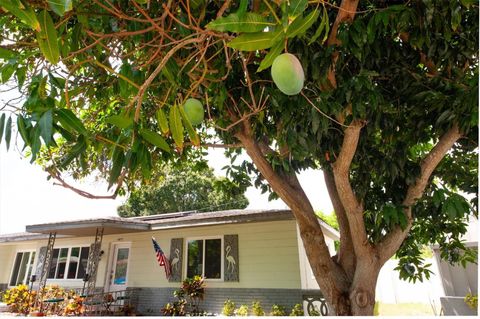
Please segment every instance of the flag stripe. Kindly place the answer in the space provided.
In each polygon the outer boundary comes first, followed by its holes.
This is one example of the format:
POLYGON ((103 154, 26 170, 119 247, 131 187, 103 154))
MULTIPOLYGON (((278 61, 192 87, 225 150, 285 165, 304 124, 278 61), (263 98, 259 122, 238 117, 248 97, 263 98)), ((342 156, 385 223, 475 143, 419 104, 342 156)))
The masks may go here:
POLYGON ((159 265, 159 266, 164 267, 165 271, 166 277, 168 280, 171 276, 171 266, 169 261, 154 238, 152 236, 152 241, 154 249, 156 254, 156 258, 159 265))

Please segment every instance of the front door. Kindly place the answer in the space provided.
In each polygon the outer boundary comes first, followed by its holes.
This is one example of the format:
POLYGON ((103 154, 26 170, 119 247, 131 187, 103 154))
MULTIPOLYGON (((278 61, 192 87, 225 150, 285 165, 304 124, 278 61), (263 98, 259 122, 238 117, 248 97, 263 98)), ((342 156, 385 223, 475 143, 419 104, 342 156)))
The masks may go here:
POLYGON ((124 290, 127 288, 128 277, 127 279, 128 271, 128 264, 130 252, 130 244, 126 243, 122 243, 120 244, 114 244, 113 255, 110 274, 110 285, 109 290, 110 292, 124 290))

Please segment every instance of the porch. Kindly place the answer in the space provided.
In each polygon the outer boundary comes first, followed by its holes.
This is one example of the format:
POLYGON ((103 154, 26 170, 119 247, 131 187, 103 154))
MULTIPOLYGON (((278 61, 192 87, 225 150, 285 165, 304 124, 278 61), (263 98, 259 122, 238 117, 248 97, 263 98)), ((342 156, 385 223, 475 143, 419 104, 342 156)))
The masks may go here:
POLYGON ((104 253, 102 246, 103 236, 145 231, 149 230, 149 225, 145 222, 113 217, 107 218, 53 223, 27 226, 27 232, 48 235, 47 245, 41 248, 35 270, 31 269, 30 288, 36 289, 34 308, 39 312, 60 315, 74 315, 105 316, 134 314, 138 288, 127 288, 126 281, 127 262, 129 254, 129 247, 114 249, 113 253, 108 255, 109 271, 108 277, 102 288, 97 288, 97 274, 101 257, 104 253), (50 283, 67 279, 83 280, 83 287, 70 289, 68 295, 58 296, 49 296, 45 293, 48 279, 50 283), (88 237, 93 236, 93 241, 89 246, 61 248, 54 245, 57 235, 63 237, 88 237), (56 308, 63 308, 65 312, 59 313, 56 308))

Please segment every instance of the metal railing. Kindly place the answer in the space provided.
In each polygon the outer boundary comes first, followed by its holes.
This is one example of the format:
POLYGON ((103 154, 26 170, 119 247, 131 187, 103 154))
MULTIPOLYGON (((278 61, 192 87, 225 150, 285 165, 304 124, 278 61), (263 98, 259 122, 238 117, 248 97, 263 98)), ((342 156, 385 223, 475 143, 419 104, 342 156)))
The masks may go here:
POLYGON ((95 293, 85 297, 84 305, 85 309, 85 315, 90 316, 127 316, 135 313, 136 297, 136 289, 129 289, 120 291, 95 293))
POLYGON ((320 291, 310 291, 303 294, 303 301, 306 302, 306 309, 309 316, 329 316, 329 308, 326 300, 323 295, 320 291))

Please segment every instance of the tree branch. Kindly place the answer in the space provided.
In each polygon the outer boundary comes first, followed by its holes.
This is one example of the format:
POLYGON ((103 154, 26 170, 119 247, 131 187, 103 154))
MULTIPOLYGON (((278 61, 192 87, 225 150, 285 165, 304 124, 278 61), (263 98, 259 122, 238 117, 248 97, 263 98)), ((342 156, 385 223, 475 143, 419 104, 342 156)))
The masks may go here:
POLYGON ((383 238, 383 240, 377 245, 380 255, 381 261, 384 262, 393 256, 403 242, 413 224, 412 207, 422 195, 429 182, 431 175, 440 162, 455 143, 462 135, 457 124, 454 124, 440 139, 436 145, 422 161, 421 164, 420 174, 414 183, 409 186, 407 193, 403 202, 404 210, 407 220, 407 226, 403 230, 398 226, 383 238))
POLYGON ((353 247, 353 243, 350 231, 350 227, 348 221, 345 210, 341 202, 335 183, 333 174, 330 170, 326 169, 323 172, 326 186, 339 224, 340 240, 340 247, 337 256, 337 261, 345 271, 350 280, 353 280, 353 276, 355 271, 355 267, 356 259, 353 247))
POLYGON ((137 94, 131 102, 128 108, 136 101, 135 122, 138 122, 140 115, 140 111, 143 99, 143 95, 149 86, 156 77, 161 71, 170 58, 179 50, 189 44, 198 43, 204 40, 204 36, 199 36, 201 37, 186 39, 181 42, 168 51, 161 61, 149 77, 145 81, 141 86, 137 94))
POLYGON ((357 258, 366 253, 371 247, 368 242, 363 216, 363 206, 356 197, 349 181, 349 176, 350 166, 356 151, 361 129, 363 125, 358 119, 351 123, 349 127, 345 129, 345 134, 341 150, 335 163, 332 164, 334 179, 338 194, 342 204, 345 209, 350 228, 353 245, 357 258))
MULTIPOLYGON (((341 43, 337 36, 338 28, 340 24, 346 21, 352 22, 355 16, 359 0, 343 0, 338 11, 336 19, 332 27, 327 43, 328 46, 335 45, 340 45, 341 43)), ((332 88, 337 88, 335 73, 335 68, 336 62, 338 58, 338 53, 336 50, 332 55, 332 64, 328 71, 327 78, 332 88)))
POLYGON ((118 191, 121 185, 120 181, 117 187, 117 188, 113 194, 109 195, 97 195, 84 191, 69 184, 62 178, 59 172, 55 169, 51 168, 52 169, 47 169, 47 172, 59 183, 54 183, 54 185, 62 186, 63 187, 69 189, 83 197, 91 199, 115 199, 117 196, 118 191))

